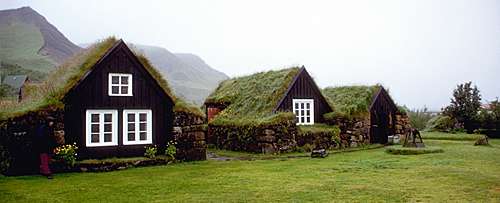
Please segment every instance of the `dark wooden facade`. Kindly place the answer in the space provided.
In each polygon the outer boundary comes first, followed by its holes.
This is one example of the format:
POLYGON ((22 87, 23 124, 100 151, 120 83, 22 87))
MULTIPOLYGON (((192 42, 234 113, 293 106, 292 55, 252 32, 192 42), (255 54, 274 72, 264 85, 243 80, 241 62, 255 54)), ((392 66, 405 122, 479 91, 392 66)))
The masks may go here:
POLYGON ((293 99, 314 99, 314 122, 324 122, 323 114, 333 111, 319 89, 308 73, 303 66, 299 71, 276 106, 274 108, 273 112, 282 111, 292 111, 293 107, 293 99))
POLYGON ((388 136, 395 134, 395 116, 398 109, 388 94, 383 87, 380 87, 369 109, 371 115, 370 143, 379 143, 384 144, 388 142, 388 136))
POLYGON ((65 120, 66 142, 71 143, 76 142, 79 147, 78 154, 78 159, 121 157, 128 157, 143 156, 146 145, 124 145, 123 134, 123 109, 151 109, 152 113, 152 144, 157 145, 159 154, 163 153, 165 149, 167 141, 172 140, 172 123, 173 113, 172 109, 174 104, 171 98, 160 86, 143 65, 122 40, 120 40, 96 64, 65 96, 64 100, 65 104, 65 120), (102 146, 86 147, 86 111, 90 109, 110 109, 117 110, 118 114, 118 145, 114 146, 102 146), (132 74, 132 96, 108 96, 108 73, 121 73, 132 74))

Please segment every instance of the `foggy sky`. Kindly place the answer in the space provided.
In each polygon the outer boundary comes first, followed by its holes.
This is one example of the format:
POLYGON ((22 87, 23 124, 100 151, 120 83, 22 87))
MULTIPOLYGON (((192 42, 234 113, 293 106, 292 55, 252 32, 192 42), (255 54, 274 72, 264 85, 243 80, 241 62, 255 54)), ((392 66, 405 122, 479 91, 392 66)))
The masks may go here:
POLYGON ((97 0, 75 1, 54 0, 12 1, 0 0, 0 10, 11 9, 29 6, 42 15, 71 41, 76 44, 91 43, 109 36, 115 36, 129 43, 158 46, 175 53, 192 53, 201 57, 208 65, 233 77, 296 65, 305 66, 320 88, 330 86, 383 84, 389 91, 394 101, 411 109, 426 106, 435 111, 448 105, 453 91, 457 85, 472 81, 479 89, 484 102, 494 100, 500 96, 500 31, 500 1, 473 1, 403 1, 250 1, 119 1, 97 0))

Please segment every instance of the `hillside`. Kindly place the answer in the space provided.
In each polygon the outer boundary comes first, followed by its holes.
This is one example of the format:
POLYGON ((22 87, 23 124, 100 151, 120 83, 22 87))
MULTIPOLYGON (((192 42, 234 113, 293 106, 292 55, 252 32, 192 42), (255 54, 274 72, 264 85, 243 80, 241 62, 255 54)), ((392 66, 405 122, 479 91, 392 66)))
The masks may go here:
POLYGON ((202 105, 205 99, 218 85, 220 81, 228 78, 228 76, 223 73, 213 69, 208 65, 198 56, 191 54, 174 54, 165 49, 160 47, 141 45, 134 45, 135 47, 143 52, 157 69, 165 76, 173 88, 175 93, 184 97, 185 99, 198 105, 202 105))
POLYGON ((42 72, 47 73, 59 64, 81 50, 82 49, 69 41, 56 27, 51 24, 41 15, 29 7, 18 8, 20 9, 4 10, 0 11, 0 58, 2 63, 16 64, 24 68, 35 70, 42 72))

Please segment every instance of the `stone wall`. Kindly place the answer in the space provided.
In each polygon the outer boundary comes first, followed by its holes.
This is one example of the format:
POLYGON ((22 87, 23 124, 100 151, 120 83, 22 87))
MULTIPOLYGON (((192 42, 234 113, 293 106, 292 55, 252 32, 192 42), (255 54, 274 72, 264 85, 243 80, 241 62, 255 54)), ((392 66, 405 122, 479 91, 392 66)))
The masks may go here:
POLYGON ((340 139, 336 139, 334 138, 339 138, 339 135, 337 134, 332 133, 328 132, 318 132, 314 133, 310 132, 302 132, 304 133, 300 133, 296 136, 297 144, 298 146, 303 147, 304 152, 305 151, 310 151, 316 149, 316 150, 321 149, 336 149, 340 148, 340 139), (309 147, 305 147, 306 145, 310 145, 309 147))
POLYGON ((173 138, 177 148, 175 158, 181 160, 185 161, 206 160, 206 148, 205 135, 204 118, 201 116, 199 116, 185 112, 178 112, 174 111, 174 118, 172 122, 172 132, 173 138))
POLYGON ((404 141, 404 137, 405 135, 411 128, 412 127, 410 119, 407 115, 402 114, 400 115, 396 115, 395 122, 395 134, 391 137, 390 135, 389 140, 389 142, 397 143, 402 140, 404 141))
POLYGON ((265 154, 274 154, 278 152, 283 152, 296 147, 296 141, 297 129, 296 124, 292 121, 288 121, 284 122, 270 126, 265 126, 260 135, 256 137, 257 145, 261 149, 260 153, 265 154))
POLYGON ((295 147, 295 138, 297 131, 295 117, 289 117, 273 123, 250 123, 234 125, 225 123, 218 125, 211 123, 208 124, 211 135, 211 142, 216 148, 234 151, 269 154, 273 154, 279 151, 285 151, 291 148, 295 147))
POLYGON ((354 147, 358 147, 360 145, 370 144, 370 131, 371 125, 370 116, 369 114, 362 118, 355 118, 351 121, 345 121, 338 119, 333 121, 329 120, 327 121, 329 125, 338 125, 341 130, 340 137, 341 141, 340 142, 340 148, 354 147))

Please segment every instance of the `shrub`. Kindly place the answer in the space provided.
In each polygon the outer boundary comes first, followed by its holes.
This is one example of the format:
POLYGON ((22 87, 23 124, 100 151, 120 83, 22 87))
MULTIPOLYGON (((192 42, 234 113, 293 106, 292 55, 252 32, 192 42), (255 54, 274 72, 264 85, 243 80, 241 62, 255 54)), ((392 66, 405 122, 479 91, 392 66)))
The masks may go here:
POLYGON ((76 145, 76 143, 71 144, 73 145, 63 145, 56 148, 55 157, 54 157, 56 161, 62 163, 66 168, 70 168, 75 165, 76 161, 77 154, 76 151, 78 148, 76 145))
POLYGON ((436 131, 450 130, 450 131, 455 127, 453 126, 457 123, 457 119, 453 119, 448 116, 437 116, 431 119, 430 119, 425 130, 426 131, 436 131))
POLYGON ((146 152, 145 150, 144 156, 150 158, 154 158, 156 155, 157 151, 157 147, 158 146, 154 145, 150 147, 145 146, 146 152))
POLYGON ((175 156, 177 148, 176 148, 175 144, 177 144, 177 142, 171 141, 169 141, 166 146, 167 146, 166 150, 165 151, 165 155, 166 155, 171 158, 174 159, 175 159, 175 156))
POLYGON ((305 152, 312 152, 312 151, 314 148, 314 146, 310 145, 312 144, 307 143, 303 146, 302 147, 305 152))
POLYGON ((429 112, 427 107, 425 106, 424 105, 423 109, 418 109, 408 110, 407 112, 409 117, 411 121, 412 127, 415 128, 422 130, 426 129, 427 125, 432 118, 436 117, 436 115, 434 115, 430 112, 429 112))

